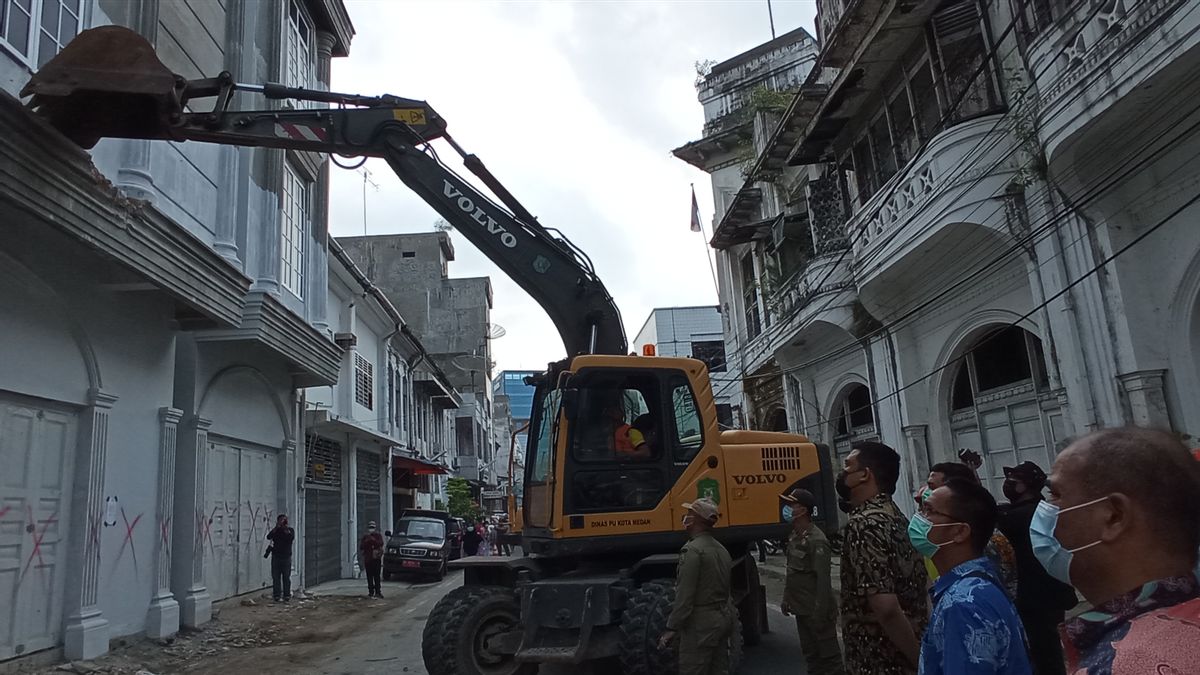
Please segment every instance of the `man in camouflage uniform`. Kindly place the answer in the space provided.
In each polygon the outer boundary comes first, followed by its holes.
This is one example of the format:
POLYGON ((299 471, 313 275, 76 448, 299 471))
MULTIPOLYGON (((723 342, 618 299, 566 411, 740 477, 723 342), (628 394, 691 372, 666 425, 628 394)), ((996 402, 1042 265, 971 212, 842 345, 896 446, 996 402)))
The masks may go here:
POLYGON ((921 558, 908 539, 907 530, 908 522, 892 499, 899 473, 899 454, 882 443, 868 441, 855 443, 838 478, 838 492, 847 496, 852 507, 843 534, 841 566, 841 609, 844 641, 847 646, 845 665, 849 675, 911 675, 916 672, 919 655, 919 641, 928 620, 927 574, 921 558))
POLYGON ((795 615, 797 627, 809 675, 844 675, 844 668, 836 631, 837 612, 832 593, 831 570, 831 550, 825 534, 811 522, 816 500, 810 491, 797 489, 779 497, 783 504, 783 517, 793 525, 787 546, 787 572, 781 612, 785 615, 795 615))
POLYGON ((690 538, 681 550, 676 579, 676 596, 666 629, 660 638, 659 647, 665 649, 678 634, 679 640, 679 675, 724 675, 730 672, 729 643, 735 622, 730 589, 732 560, 726 548, 712 537, 711 530, 720 516, 716 505, 709 497, 683 504, 685 512, 683 524, 690 538))

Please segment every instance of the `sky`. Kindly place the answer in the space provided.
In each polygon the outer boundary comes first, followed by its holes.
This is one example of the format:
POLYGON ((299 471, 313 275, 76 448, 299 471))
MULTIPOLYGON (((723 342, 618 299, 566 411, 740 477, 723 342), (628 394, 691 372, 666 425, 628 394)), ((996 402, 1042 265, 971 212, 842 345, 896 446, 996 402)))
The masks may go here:
MULTIPOLYGON (((332 87, 339 92, 389 94, 425 100, 445 119, 454 138, 482 161, 543 224, 557 228, 588 254, 620 310, 631 343, 653 308, 718 303, 704 236, 690 231, 690 186, 694 183, 706 234, 711 236, 712 196, 707 174, 671 156, 670 150, 700 137, 704 119, 694 86, 696 61, 727 59, 771 39, 766 0, 612 0, 533 2, 346 0, 356 32, 348 57, 333 60, 332 87)), ((556 330, 538 304, 457 233, 452 233, 457 259, 449 265, 451 277, 491 276, 494 292, 492 320, 507 332, 492 344, 497 369, 541 369, 566 354, 556 330)), ((371 186, 360 171, 333 170, 329 226, 334 236, 429 232, 440 216, 399 182, 382 160, 367 162, 371 186)), ((814 33, 815 0, 772 0, 777 35, 801 26, 814 33)), ((444 161, 456 155, 434 143, 444 161)))

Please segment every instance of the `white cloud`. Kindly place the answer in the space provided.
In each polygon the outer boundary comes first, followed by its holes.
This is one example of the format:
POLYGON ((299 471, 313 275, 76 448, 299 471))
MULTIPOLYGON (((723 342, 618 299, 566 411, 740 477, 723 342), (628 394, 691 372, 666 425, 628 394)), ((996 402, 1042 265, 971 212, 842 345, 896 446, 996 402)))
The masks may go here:
MULTIPOLYGON (((722 61, 770 38, 765 1, 634 2, 347 2, 357 33, 348 58, 334 61, 334 89, 367 94, 387 93, 427 100, 448 122, 453 137, 481 159, 542 223, 559 229, 588 254, 621 309, 630 339, 653 307, 717 302, 700 235, 689 232, 690 183, 694 183, 705 219, 712 214, 707 175, 670 156, 669 150, 698 137, 703 119, 693 86, 695 61, 710 58, 722 61)), ((452 276, 491 276, 495 291, 494 321, 508 330, 493 346, 500 368, 538 368, 563 355, 562 345, 552 325, 536 303, 456 233, 452 276)), ((366 193, 366 229, 370 234, 428 231, 439 216, 395 179, 384 162, 366 164, 380 188, 366 193)), ((363 233, 363 179, 356 173, 335 170, 332 182, 331 230, 337 236, 363 233)), ((812 32, 813 2, 773 2, 779 34, 803 24, 812 32)), ((443 160, 454 156, 448 147, 438 147, 443 160)))

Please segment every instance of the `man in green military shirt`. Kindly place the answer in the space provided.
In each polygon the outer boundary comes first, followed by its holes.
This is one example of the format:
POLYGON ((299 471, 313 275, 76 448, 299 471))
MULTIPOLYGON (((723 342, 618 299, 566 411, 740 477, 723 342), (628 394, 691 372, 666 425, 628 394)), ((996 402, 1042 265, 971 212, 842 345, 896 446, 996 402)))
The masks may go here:
POLYGON ((812 514, 817 501, 810 491, 797 489, 780 496, 783 519, 793 524, 787 547, 787 572, 781 612, 785 615, 795 615, 799 635, 809 675, 844 675, 844 669, 836 629, 837 613, 832 591, 831 572, 831 550, 825 534, 812 523, 812 514))
POLYGON ((676 581, 676 596, 666 629, 660 638, 658 647, 665 649, 678 634, 679 640, 679 675, 724 675, 730 672, 729 643, 735 623, 730 589, 731 557, 725 547, 713 538, 711 531, 719 517, 718 507, 709 497, 684 504, 683 525, 690 538, 687 544, 681 549, 676 581))

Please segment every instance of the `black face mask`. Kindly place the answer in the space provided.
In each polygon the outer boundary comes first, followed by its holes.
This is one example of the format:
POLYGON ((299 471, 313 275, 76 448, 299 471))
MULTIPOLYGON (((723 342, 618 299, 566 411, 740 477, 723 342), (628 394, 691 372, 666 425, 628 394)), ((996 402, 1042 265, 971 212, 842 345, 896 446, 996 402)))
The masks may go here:
POLYGON ((1018 490, 1015 481, 1009 480, 1005 480, 1002 486, 1002 490, 1005 497, 1011 502, 1017 501, 1025 494, 1018 490))
MULTIPOLYGON (((837 475, 835 479, 835 489, 839 497, 843 500, 849 501, 851 498, 851 489, 847 482, 847 478, 849 474, 844 468, 837 475)), ((861 470, 854 472, 857 473, 861 470)))
POLYGON ((849 514, 852 509, 852 504, 847 500, 839 498, 838 501, 838 506, 839 510, 843 513, 849 514))

